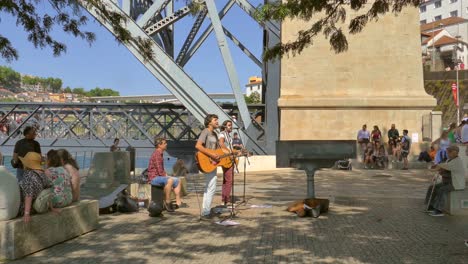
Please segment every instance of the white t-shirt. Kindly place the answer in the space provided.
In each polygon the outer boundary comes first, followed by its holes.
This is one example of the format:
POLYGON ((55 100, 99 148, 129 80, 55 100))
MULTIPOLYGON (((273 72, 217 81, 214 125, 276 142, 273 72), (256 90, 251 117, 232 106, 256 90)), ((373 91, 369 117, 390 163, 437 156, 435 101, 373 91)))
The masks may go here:
POLYGON ((461 134, 462 143, 468 143, 468 124, 465 124, 462 129, 461 134))
POLYGON ((219 138, 224 138, 224 141, 225 145, 228 149, 232 149, 232 138, 226 131, 222 131, 219 135, 219 138))

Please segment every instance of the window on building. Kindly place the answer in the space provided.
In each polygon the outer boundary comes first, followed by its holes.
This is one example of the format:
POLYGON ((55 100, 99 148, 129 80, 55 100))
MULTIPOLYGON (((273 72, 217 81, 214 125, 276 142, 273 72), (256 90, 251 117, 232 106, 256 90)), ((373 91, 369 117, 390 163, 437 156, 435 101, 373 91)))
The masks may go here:
POLYGON ((420 23, 422 25, 427 23, 427 20, 421 20, 420 23))
POLYGON ((426 12, 426 6, 421 6, 420 9, 420 13, 422 13, 426 12))
POLYGON ((439 15, 434 17, 434 21, 437 21, 442 19, 442 17, 443 16, 439 15))
POLYGON ((458 1, 456 0, 450 0, 450 3, 456 3, 458 1))
POLYGON ((456 11, 451 11, 450 14, 451 17, 457 17, 458 15, 458 10, 454 10, 456 11))
POLYGON ((442 5, 441 1, 438 1, 434 2, 435 9, 436 8, 440 8, 442 5))

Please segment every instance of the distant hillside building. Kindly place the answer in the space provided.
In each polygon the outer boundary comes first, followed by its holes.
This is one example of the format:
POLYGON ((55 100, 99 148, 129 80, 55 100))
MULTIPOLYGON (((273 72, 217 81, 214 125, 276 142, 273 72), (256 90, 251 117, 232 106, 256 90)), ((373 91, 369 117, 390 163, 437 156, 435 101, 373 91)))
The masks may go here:
POLYGON ((422 0, 419 8, 420 14, 420 23, 421 25, 444 19, 451 17, 459 17, 463 18, 468 19, 468 0, 422 0))
POLYGON ((423 62, 430 65, 432 70, 442 70, 450 68, 452 70, 455 68, 457 59, 459 64, 466 64, 468 60, 468 46, 467 42, 468 38, 468 20, 460 17, 450 17, 433 22, 420 25, 421 35, 421 41, 423 58, 423 62))
POLYGON ((254 92, 257 92, 260 96, 261 99, 262 97, 262 78, 255 76, 253 76, 249 78, 249 82, 246 86, 246 95, 249 96, 254 92))

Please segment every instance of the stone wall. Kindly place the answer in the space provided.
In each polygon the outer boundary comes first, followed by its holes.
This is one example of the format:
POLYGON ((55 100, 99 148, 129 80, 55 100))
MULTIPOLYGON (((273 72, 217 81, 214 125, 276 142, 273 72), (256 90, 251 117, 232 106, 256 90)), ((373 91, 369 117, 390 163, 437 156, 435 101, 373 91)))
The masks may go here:
MULTIPOLYGON (((418 133, 419 140, 422 140, 422 116, 430 113, 436 103, 434 98, 426 94, 423 85, 423 70, 421 64, 419 22, 419 14, 417 8, 406 8, 397 16, 390 14, 383 17, 377 22, 370 22, 361 33, 348 36, 349 48, 347 52, 336 54, 330 48, 329 42, 322 35, 315 39, 313 45, 304 50, 302 54, 292 57, 281 59, 281 95, 279 100, 280 116, 280 140, 345 140, 356 139, 357 132, 363 124, 367 124, 369 129, 374 125, 378 125, 382 132, 387 131, 393 122, 399 130, 408 129, 410 133, 418 133)), ((295 39, 298 31, 312 24, 294 20, 282 22, 282 43, 295 39)), ((349 12, 347 21, 356 14, 349 12)))

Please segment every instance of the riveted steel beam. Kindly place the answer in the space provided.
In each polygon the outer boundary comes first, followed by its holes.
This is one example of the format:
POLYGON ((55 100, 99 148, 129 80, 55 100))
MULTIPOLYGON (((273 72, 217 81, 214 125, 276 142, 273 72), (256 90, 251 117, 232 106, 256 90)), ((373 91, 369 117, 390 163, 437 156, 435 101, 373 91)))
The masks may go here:
MULTIPOLYGON (((193 79, 178 66, 169 55, 157 45, 152 45, 153 60, 146 60, 141 53, 137 41, 153 40, 128 16, 128 20, 125 26, 130 32, 134 39, 128 42, 123 43, 133 54, 168 90, 172 92, 199 121, 203 122, 205 116, 210 113, 216 114, 220 117, 220 121, 232 119, 203 91, 193 79)), ((249 131, 245 130, 239 130, 245 140, 244 143, 255 152, 261 154, 266 153, 260 145, 255 141, 256 135, 249 131)), ((98 11, 84 0, 79 0, 79 3, 88 10, 88 12, 104 25, 108 30, 114 34, 112 25, 104 18, 100 16, 98 11)), ((111 0, 102 0, 108 10, 124 15, 126 14, 111 0)), ((244 100, 244 106, 239 106, 243 120, 247 128, 251 123, 250 116, 242 113, 247 111, 244 100)), ((215 17, 220 20, 215 12, 211 19, 215 17)), ((224 36, 222 28, 219 28, 221 35, 224 36)), ((242 101, 238 100, 239 105, 242 101)), ((210 4, 214 5, 214 1, 210 4)))

